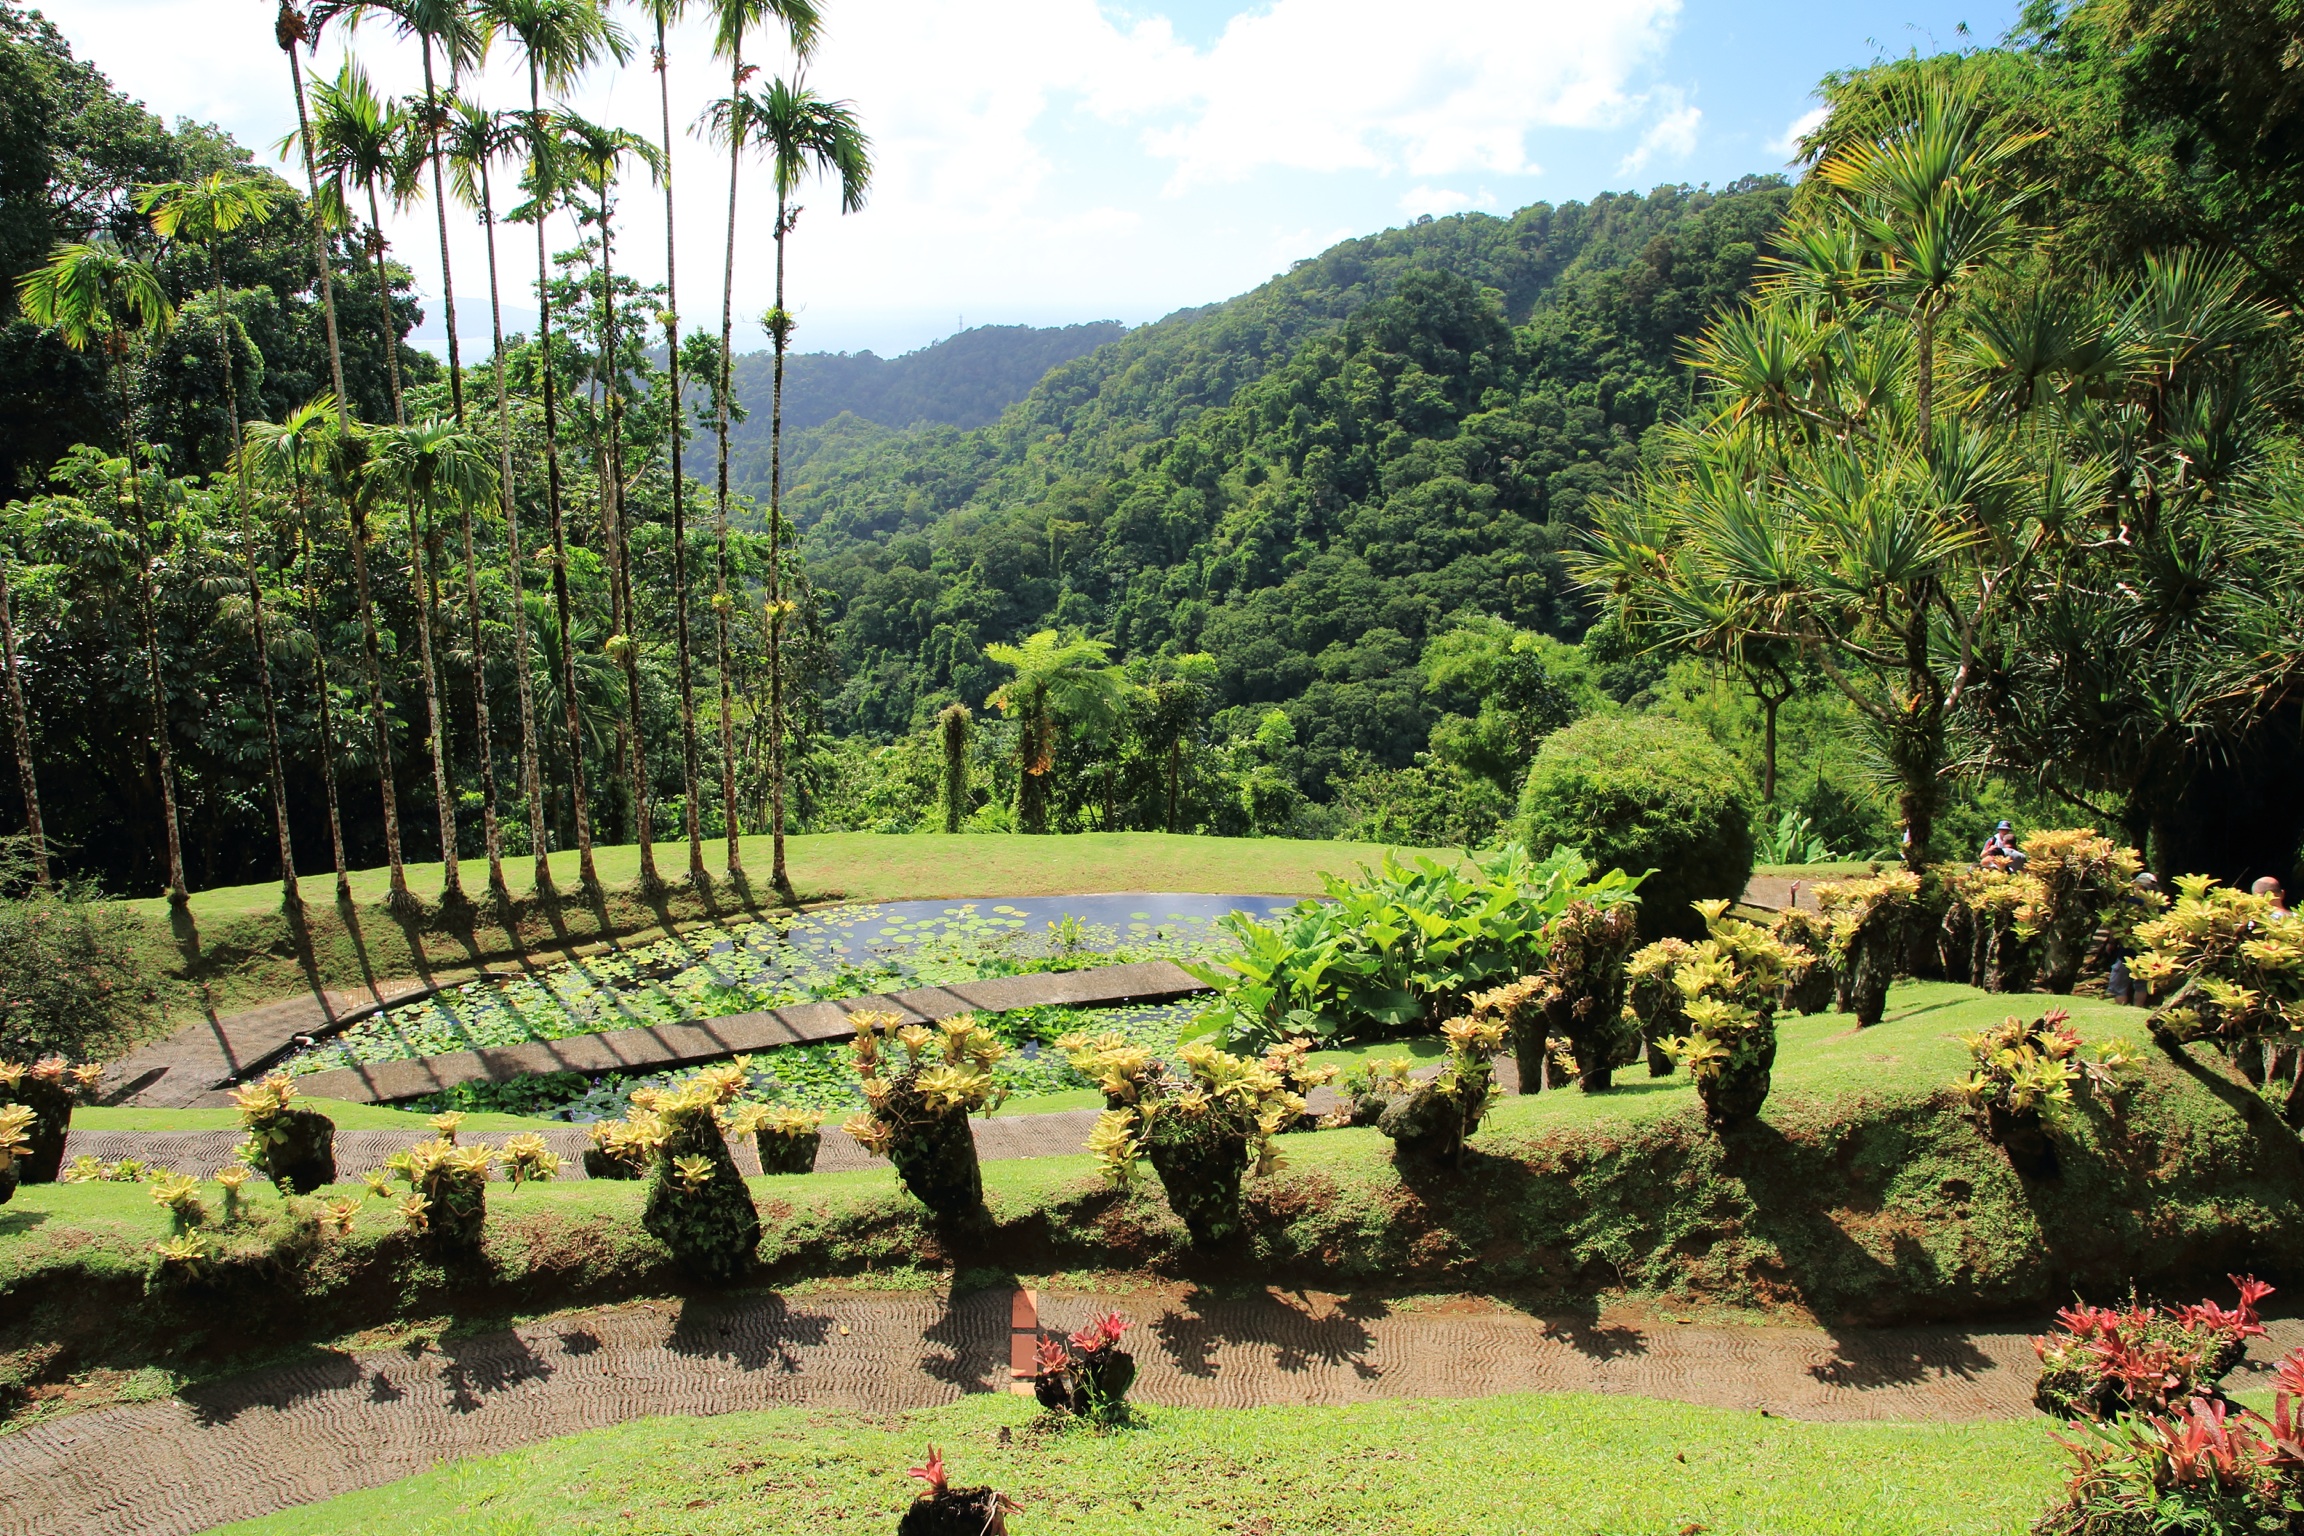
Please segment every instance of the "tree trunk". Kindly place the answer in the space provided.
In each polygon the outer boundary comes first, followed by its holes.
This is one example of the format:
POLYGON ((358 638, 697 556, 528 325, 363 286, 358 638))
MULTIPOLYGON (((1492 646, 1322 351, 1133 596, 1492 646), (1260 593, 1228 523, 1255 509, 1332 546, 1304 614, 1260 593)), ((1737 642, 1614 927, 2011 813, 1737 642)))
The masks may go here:
MULTIPOLYGON (((735 790, 733 704, 729 633, 732 600, 728 588, 729 400, 732 383, 732 296, 739 173, 743 146, 743 123, 732 104, 728 214, 724 260, 723 305, 715 407, 717 450, 715 521, 716 557, 715 612, 727 869, 732 879, 741 879, 740 822, 735 790)), ((731 102, 738 98, 745 75, 739 47, 732 61, 731 102)))
POLYGON ((396 788, 378 639, 365 545, 367 541, 366 515, 354 498, 350 532, 356 587, 363 623, 363 654, 378 764, 390 875, 388 905, 397 911, 408 911, 417 905, 407 886, 398 825, 396 788))
POLYGON ((216 307, 222 345, 232 457, 235 467, 243 536, 244 569, 251 605, 252 635, 266 732, 268 779, 274 814, 284 906, 291 911, 302 908, 285 795, 276 708, 264 621, 262 594, 255 557, 256 532, 246 466, 240 451, 241 428, 237 402, 236 361, 225 304, 225 291, 219 251, 210 244, 216 307))
POLYGON ((654 859, 651 805, 648 799, 636 611, 630 571, 630 548, 621 459, 622 400, 619 386, 621 371, 613 280, 611 207, 604 173, 601 193, 602 273, 602 376, 606 399, 608 474, 603 507, 610 554, 610 576, 622 617, 623 646, 620 661, 626 684, 628 725, 627 780, 639 859, 640 889, 651 894, 663 887, 654 859))
POLYGON ((779 190, 775 231, 775 288, 772 337, 774 352, 771 435, 771 483, 769 586, 770 777, 773 887, 788 902, 794 895, 786 868, 782 640, 786 615, 783 601, 781 559, 781 413, 785 363, 790 327, 785 305, 786 241, 790 226, 786 196, 779 190))
MULTIPOLYGON (((585 781, 581 722, 576 687, 559 456, 556 383, 552 357, 549 270, 544 208, 539 208, 536 223, 540 340, 547 482, 547 509, 554 554, 551 578, 558 632, 571 792, 573 830, 579 851, 580 884, 586 892, 597 893, 600 887, 593 855, 585 781)), ((539 73, 531 60, 532 132, 536 143, 543 139, 539 73)))
POLYGON ((157 635, 153 566, 156 556, 148 547, 146 522, 141 509, 141 489, 138 469, 139 443, 125 380, 117 377, 121 359, 115 354, 111 363, 121 395, 130 497, 130 513, 134 521, 134 544, 138 559, 137 590, 152 699, 154 747, 157 757, 165 823, 165 842, 170 901, 180 907, 189 901, 184 873, 180 829, 173 782, 173 770, 162 668, 157 635))
POLYGON ((39 802, 31 738, 18 659, 5 557, 0 555, 0 666, 4 666, 10 707, 13 742, 20 785, 26 808, 27 835, 31 846, 36 884, 44 890, 53 887, 39 802))
POLYGON ((418 500, 412 499, 407 516, 411 549, 410 577, 416 600, 429 748, 432 761, 443 871, 442 904, 461 905, 467 901, 460 880, 453 792, 447 765, 444 716, 440 707, 433 639, 434 605, 431 579, 426 569, 431 540, 428 508, 420 525, 418 500))
POLYGON ((699 797, 700 767, 694 708, 682 453, 685 430, 685 411, 680 378, 672 153, 673 143, 669 106, 668 64, 662 15, 659 11, 654 66, 659 79, 662 120, 662 175, 665 196, 667 260, 665 326, 670 407, 668 418, 677 670, 682 737, 684 800, 684 826, 689 846, 689 879, 700 887, 708 881, 702 850, 699 797))
POLYGON ((406 425, 402 388, 397 361, 397 331, 393 318, 384 260, 385 242, 381 230, 379 206, 374 182, 370 181, 365 188, 371 208, 370 236, 364 243, 376 283, 381 329, 380 335, 386 359, 388 383, 395 425, 406 425))
POLYGON ((1772 806, 1776 797, 1778 754, 1777 722, 1780 699, 1763 695, 1762 699, 1764 710, 1763 804, 1772 806))
MULTIPOLYGON (((350 890, 341 821, 337 780, 335 771, 331 700, 326 665, 326 645, 321 633, 322 617, 313 570, 317 559, 308 503, 303 506, 302 548, 306 611, 312 628, 322 771, 338 899, 349 900, 350 890)), ((303 491, 300 483, 297 491, 301 502, 303 491)))
POLYGON ((1172 834, 1176 833, 1179 810, 1181 763, 1183 737, 1180 733, 1171 739, 1167 777, 1165 830, 1172 834))

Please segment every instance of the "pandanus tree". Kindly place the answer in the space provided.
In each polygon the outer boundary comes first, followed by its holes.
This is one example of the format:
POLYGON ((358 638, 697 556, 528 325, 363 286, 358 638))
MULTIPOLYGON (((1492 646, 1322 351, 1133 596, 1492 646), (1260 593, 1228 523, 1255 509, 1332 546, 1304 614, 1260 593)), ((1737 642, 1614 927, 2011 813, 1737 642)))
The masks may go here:
POLYGON ((141 488, 143 455, 126 369, 137 339, 170 325, 174 311, 153 269, 110 246, 82 243, 59 246, 47 261, 20 280, 19 299, 24 313, 35 322, 55 329, 67 346, 76 351, 97 350, 104 358, 107 379, 116 393, 126 457, 119 508, 130 524, 137 561, 136 591, 152 700, 152 732, 160 784, 170 900, 180 907, 188 901, 157 623, 152 519, 148 517, 141 488))
POLYGON ((224 380, 229 433, 237 490, 237 511, 251 621, 251 634, 266 736, 268 784, 273 809, 284 903, 293 910, 301 905, 288 812, 263 597, 256 555, 260 541, 249 483, 248 467, 237 450, 241 434, 237 362, 242 333, 227 304, 222 256, 223 240, 243 225, 268 221, 278 201, 269 178, 220 171, 194 182, 147 187, 138 194, 138 206, 163 238, 199 247, 208 258, 224 380))
POLYGON ((667 448, 669 475, 676 648, 676 679, 681 725, 685 832, 689 848, 689 880, 701 889, 710 879, 703 860, 699 796, 700 766, 694 704, 683 450, 686 423, 681 380, 681 347, 677 290, 676 228, 667 31, 686 12, 686 0, 644 0, 643 7, 655 30, 651 67, 658 78, 661 132, 658 171, 665 199, 665 305, 662 317, 666 350, 667 448))
POLYGON ((733 679, 730 644, 733 598, 729 590, 728 510, 733 338, 733 290, 740 169, 746 152, 758 147, 759 122, 745 84, 756 67, 745 63, 746 36, 772 18, 782 21, 791 50, 803 61, 814 52, 821 21, 812 0, 714 0, 715 34, 714 56, 729 62, 730 92, 707 109, 704 125, 713 141, 725 147, 729 156, 729 193, 725 234, 721 323, 713 399, 717 448, 715 492, 715 628, 727 868, 731 877, 741 878, 740 826, 736 796, 733 679))
MULTIPOLYGON (((342 494, 356 490, 359 435, 348 404, 327 231, 342 208, 341 196, 331 202, 323 193, 314 135, 297 48, 314 37, 305 15, 288 0, 283 0, 276 15, 275 40, 289 62, 299 127, 288 143, 299 146, 307 180, 313 256, 321 294, 330 368, 335 427, 326 467, 331 490, 342 494)), ((391 884, 386 904, 396 911, 406 911, 416 904, 406 884, 398 826, 397 804, 370 582, 367 576, 363 510, 355 495, 345 494, 343 502, 354 526, 350 543, 363 629, 363 656, 369 687, 373 728, 377 742, 382 818, 391 884)), ((339 898, 349 899, 339 856, 339 898)))
POLYGON ((1097 639, 1045 630, 1032 635, 1020 646, 986 645, 986 657, 1013 670, 1014 675, 989 700, 1018 725, 1018 784, 1016 813, 1020 832, 1047 833, 1051 784, 1060 732, 1068 726, 1091 734, 1107 730, 1119 714, 1128 687, 1122 669, 1109 664, 1109 643, 1097 639))
POLYGON ((781 525, 781 430, 785 360, 794 324, 786 302, 786 244, 802 210, 793 198, 811 177, 837 180, 841 213, 860 210, 871 178, 870 146, 849 103, 826 100, 797 78, 775 78, 756 96, 752 114, 759 140, 769 157, 776 196, 774 305, 764 318, 774 349, 770 460, 769 656, 770 815, 773 847, 772 882, 777 891, 790 897, 791 887, 786 867, 783 689, 783 636, 793 608, 783 591, 781 525))
POLYGON ((336 402, 325 396, 290 410, 279 423, 253 421, 245 427, 236 468, 285 495, 296 519, 296 535, 301 557, 303 607, 313 656, 314 684, 322 774, 338 900, 349 900, 350 892, 335 765, 335 740, 323 615, 317 579, 320 540, 319 488, 327 475, 336 428, 336 402))
MULTIPOLYGON (((516 115, 492 112, 460 97, 450 102, 444 144, 457 197, 478 214, 485 234, 493 342, 492 363, 496 406, 500 507, 506 526, 506 569, 509 586, 517 703, 521 736, 521 781, 540 891, 548 882, 548 852, 533 700, 522 550, 512 462, 511 397, 506 375, 503 315, 495 239, 496 221, 491 166, 518 151, 521 125, 516 115)), ((475 712, 488 806, 487 830, 491 888, 500 903, 508 900, 489 751, 488 719, 476 565, 468 515, 464 519, 467 602, 472 630, 475 712)))
POLYGON ((565 114, 563 151, 577 184, 596 200, 587 217, 598 232, 600 250, 597 373, 603 395, 598 456, 602 489, 602 515, 611 584, 611 609, 618 622, 609 643, 627 684, 627 780, 639 853, 639 878, 643 890, 653 892, 662 886, 653 855, 653 828, 646 767, 646 738, 639 664, 637 611, 631 581, 630 534, 622 457, 625 367, 617 320, 617 299, 613 266, 614 188, 624 159, 635 156, 652 170, 657 168, 655 147, 635 134, 565 114))
MULTIPOLYGON (((496 469, 484 438, 436 417, 412 425, 375 429, 363 473, 367 481, 406 506, 412 547, 421 550, 430 540, 431 526, 439 514, 452 509, 467 513, 472 506, 487 504, 497 494, 496 469)), ((441 844, 444 869, 443 900, 453 902, 463 900, 450 795, 439 738, 443 724, 435 691, 427 688, 427 704, 433 731, 436 790, 441 799, 441 844)))
MULTIPOLYGON (((551 577, 569 750, 574 831, 579 851, 581 884, 589 891, 599 887, 591 840, 583 764, 582 726, 576 701, 559 437, 559 418, 546 221, 567 190, 557 130, 543 103, 543 89, 566 90, 602 58, 626 61, 631 49, 623 31, 608 19, 594 0, 481 0, 480 19, 518 47, 528 77, 530 106, 523 124, 524 182, 530 200, 512 216, 535 224, 539 310, 538 353, 545 443, 546 504, 554 551, 551 577)), ((539 892, 549 886, 549 869, 538 852, 539 892)))

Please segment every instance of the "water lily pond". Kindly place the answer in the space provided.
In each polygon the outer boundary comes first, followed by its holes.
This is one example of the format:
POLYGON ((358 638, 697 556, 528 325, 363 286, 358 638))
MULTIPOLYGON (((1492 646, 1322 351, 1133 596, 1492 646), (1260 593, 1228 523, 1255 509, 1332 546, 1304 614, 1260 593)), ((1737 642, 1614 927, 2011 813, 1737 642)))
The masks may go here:
MULTIPOLYGON (((362 1021, 290 1058, 285 1069, 294 1074, 601 1031, 694 1021, 773 1007, 1018 974, 1156 959, 1216 958, 1230 947, 1218 921, 1231 910, 1263 917, 1292 905, 1293 897, 1133 894, 846 906, 696 930, 646 946, 568 963, 519 977, 478 981, 362 1021)), ((1026 1009, 999 1019, 1013 1052, 1004 1066, 1017 1094, 1078 1086, 1061 1060, 1038 1049, 1068 1029, 1114 1027, 1166 1050, 1195 1009, 1189 1004, 1150 1009, 1026 1009)), ((827 1108, 850 1097, 843 1047, 780 1049, 762 1096, 827 1108)), ((584 1085, 535 1080, 533 1093, 563 1105, 610 1085, 584 1085)), ((525 1085, 496 1085, 499 1099, 525 1085)))

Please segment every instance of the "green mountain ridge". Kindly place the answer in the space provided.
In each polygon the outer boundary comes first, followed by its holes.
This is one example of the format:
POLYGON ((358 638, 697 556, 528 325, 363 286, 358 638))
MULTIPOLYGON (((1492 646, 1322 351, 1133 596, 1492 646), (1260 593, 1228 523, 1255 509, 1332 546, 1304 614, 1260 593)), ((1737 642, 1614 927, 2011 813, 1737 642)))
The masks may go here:
POLYGON ((1006 673, 983 659, 983 646, 1051 625, 1080 628, 1136 658, 1204 649, 1217 659, 1218 730, 1245 731, 1273 707, 1287 713, 1315 794, 1355 757, 1401 766, 1423 748, 1432 720, 1417 667, 1425 642, 1470 611, 1571 638, 1588 622, 1553 558, 1591 499, 1623 485, 1649 432, 1685 405, 1690 375, 1677 353, 1705 317, 1743 291, 1791 190, 1771 176, 1712 191, 1682 187, 1429 221, 1342 243, 1237 299, 1168 316, 1056 368, 990 426, 875 432, 837 421, 818 429, 786 504, 802 531, 843 685, 827 706, 833 731, 902 735, 952 698, 978 707, 1006 673))

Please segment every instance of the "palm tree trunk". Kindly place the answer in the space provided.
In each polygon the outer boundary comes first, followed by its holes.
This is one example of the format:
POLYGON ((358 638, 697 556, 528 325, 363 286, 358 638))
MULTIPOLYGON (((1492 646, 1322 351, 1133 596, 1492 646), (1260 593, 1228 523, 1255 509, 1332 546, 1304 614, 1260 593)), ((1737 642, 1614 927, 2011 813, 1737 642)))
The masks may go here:
MULTIPOLYGON (((465 426, 465 408, 461 377, 459 339, 455 311, 446 201, 444 194, 439 137, 439 111, 431 53, 431 36, 419 33, 423 66, 428 150, 437 220, 441 261, 443 317, 446 331, 453 413, 459 428, 465 426)), ((455 86, 455 65, 451 62, 451 88, 455 86)))
POLYGON ((453 790, 447 766, 445 721, 440 707, 433 639, 434 607, 432 584, 426 569, 430 543, 429 507, 420 508, 419 499, 412 498, 408 511, 408 527, 411 546, 410 578, 417 604, 420 647, 429 746, 433 769, 443 870, 442 905, 463 905, 466 899, 460 880, 453 790))
POLYGON ((715 524, 716 554, 715 612, 727 869, 732 879, 741 879, 740 821, 736 795, 733 702, 729 634, 732 601, 728 588, 729 401, 732 384, 732 297, 738 184, 745 126, 737 103, 745 76, 739 48, 732 63, 729 201, 724 261, 723 306, 715 406, 717 449, 715 524))
MULTIPOLYGON (((508 389, 491 185, 485 156, 479 166, 484 231, 487 243, 500 454, 500 482, 507 533, 506 566, 510 592, 516 690, 520 720, 522 786, 527 806, 534 863, 534 889, 540 897, 550 888, 549 843, 540 769, 523 580, 523 568, 511 450, 508 389)), ((492 889, 504 891, 499 849, 491 845, 492 889)))
MULTIPOLYGON (((551 577, 559 642, 566 729, 569 751, 573 830, 579 851, 580 883, 588 893, 601 889, 594 862, 585 779, 582 733, 573 660, 572 629, 563 510, 563 486, 558 450, 557 394, 551 342, 551 306, 544 206, 540 202, 536 222, 540 345, 547 476, 547 508, 554 553, 551 577)), ((541 143, 543 123, 538 72, 531 60, 532 134, 541 143)))
POLYGON ((173 767, 162 669, 157 636, 153 566, 156 555, 148 548, 146 523, 141 510, 141 490, 138 466, 140 444, 125 379, 120 376, 122 359, 116 350, 109 359, 114 381, 120 392, 127 459, 129 497, 137 559, 137 592, 152 698, 154 747, 158 763, 165 824, 165 844, 171 902, 180 907, 189 902, 182 858, 181 836, 173 782, 173 767))
POLYGON ((363 245, 375 279, 381 328, 380 334, 387 365, 388 382, 395 425, 406 425, 402 387, 397 361, 397 332, 393 317, 384 258, 385 244, 381 230, 379 206, 375 186, 371 179, 365 187, 371 210, 370 232, 363 245))
POLYGON ((771 429, 771 480, 769 585, 770 777, 770 816, 772 836, 772 887, 789 902, 793 894, 786 865, 782 645, 785 614, 781 576, 781 407, 789 324, 785 308, 786 240, 789 230, 787 198, 779 188, 775 234, 774 362, 771 429))
MULTIPOLYGON (((287 0, 282 0, 275 35, 290 63, 309 192, 313 246, 320 287, 339 434, 349 443, 352 427, 342 362, 339 325, 333 292, 333 276, 325 235, 317 218, 320 196, 306 101, 294 45, 303 35, 303 20, 287 0)), ((364 517, 355 505, 347 504, 352 523, 352 549, 362 621, 374 728, 380 750, 378 760, 384 828, 390 876, 389 906, 401 910, 412 904, 402 863, 388 723, 384 712, 374 617, 363 546, 364 517)), ((339 897, 349 899, 349 888, 338 849, 339 897)))
POLYGON ((622 616, 621 629, 624 640, 620 660, 626 683, 628 728, 627 773, 639 859, 639 888, 651 895, 663 887, 653 856, 653 822, 648 795, 638 650, 638 620, 630 574, 630 551, 621 459, 621 360, 618 345, 613 275, 611 208, 604 174, 601 192, 603 363, 608 451, 607 493, 602 509, 609 522, 610 574, 622 616))
POLYGON ((664 316, 670 403, 668 418, 677 672, 682 735, 684 790, 684 826, 689 846, 689 879, 700 887, 708 880, 702 853, 699 795, 699 756, 694 707, 682 452, 685 429, 685 409, 680 381, 671 123, 669 109, 668 62, 663 21, 659 13, 654 64, 659 78, 666 219, 666 307, 664 316))
POLYGON ((270 669, 261 589, 255 555, 256 532, 246 465, 241 453, 235 361, 229 322, 224 305, 225 291, 219 250, 210 245, 218 323, 221 332, 231 446, 236 470, 243 538, 244 570, 251 604, 252 638, 257 665, 267 742, 269 787, 274 811, 284 906, 292 912, 301 908, 285 794, 273 684, 270 669))
MULTIPOLYGON (((348 899, 350 891, 340 813, 336 772, 331 700, 317 584, 313 573, 316 560, 315 543, 307 504, 301 531, 306 610, 313 635, 322 771, 338 899, 348 899)), ((299 482, 298 496, 301 503, 304 490, 299 482)))
POLYGON ((5 557, 0 555, 0 665, 4 665, 9 700, 13 740, 20 785, 26 808, 27 835, 31 846, 36 884, 43 889, 51 888, 52 880, 39 802, 31 737, 18 659, 5 557))

